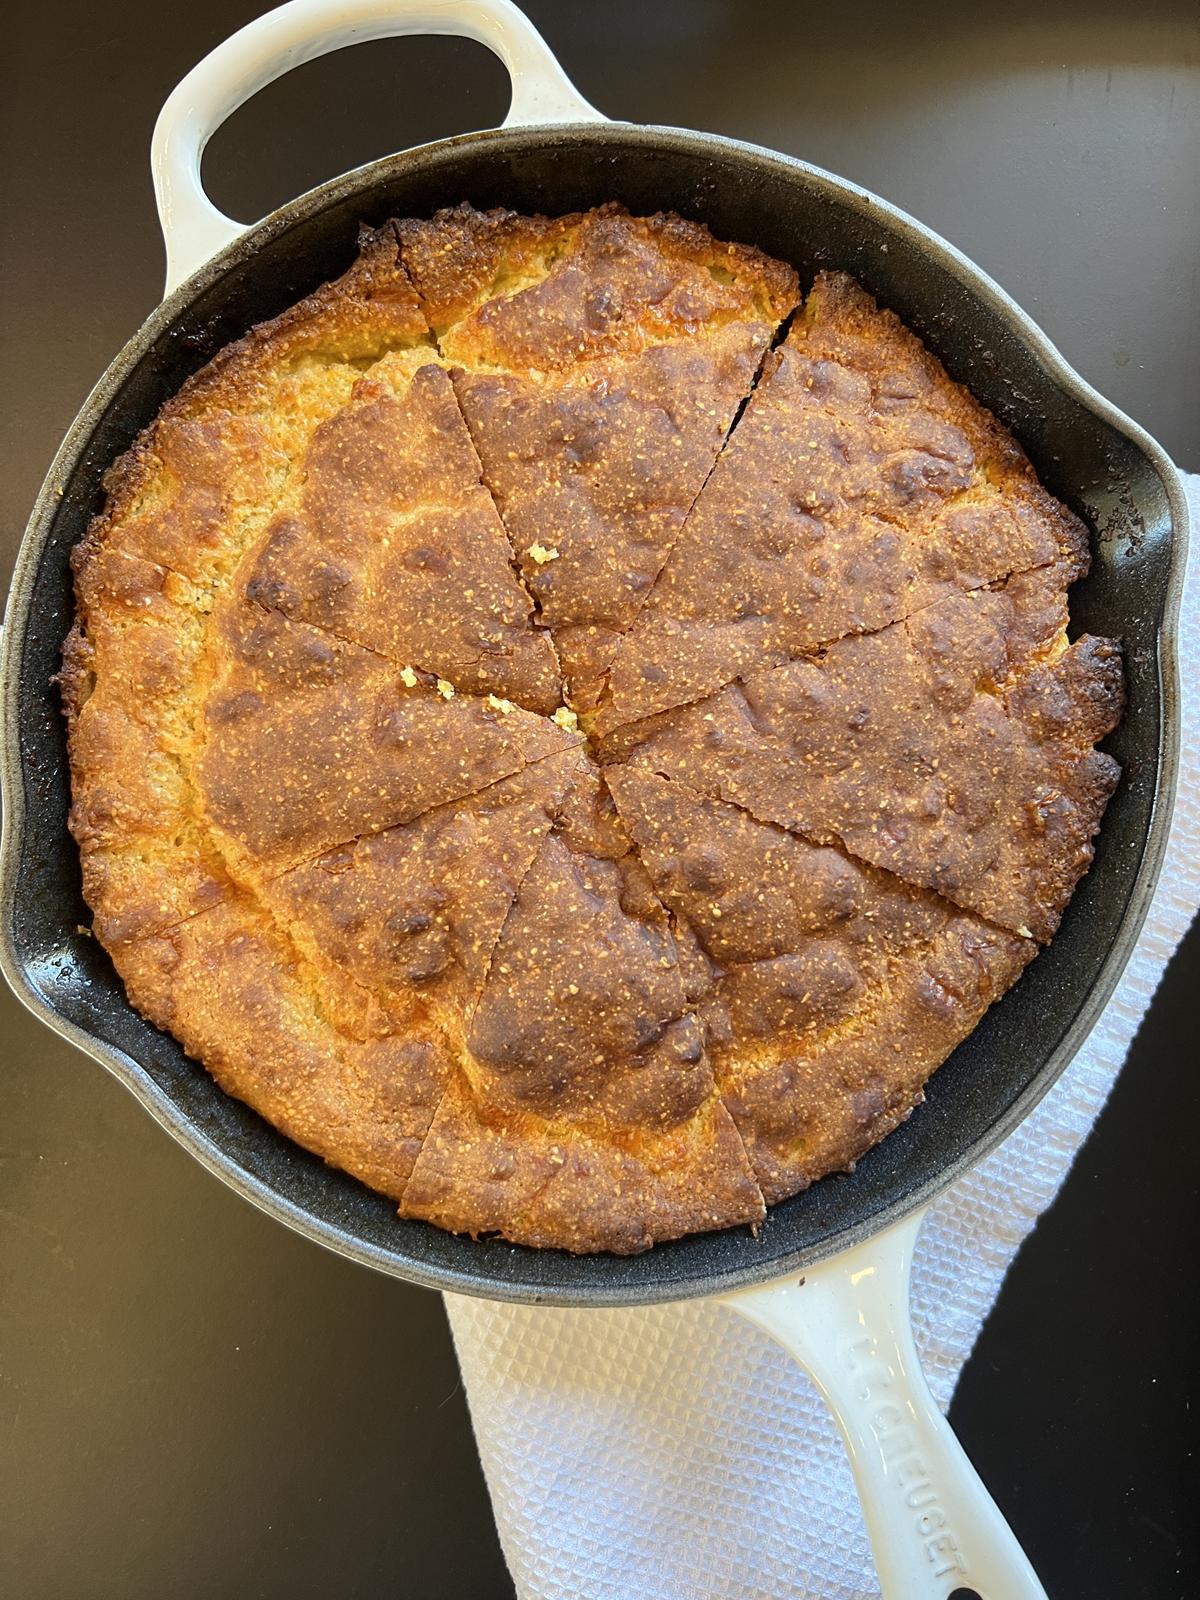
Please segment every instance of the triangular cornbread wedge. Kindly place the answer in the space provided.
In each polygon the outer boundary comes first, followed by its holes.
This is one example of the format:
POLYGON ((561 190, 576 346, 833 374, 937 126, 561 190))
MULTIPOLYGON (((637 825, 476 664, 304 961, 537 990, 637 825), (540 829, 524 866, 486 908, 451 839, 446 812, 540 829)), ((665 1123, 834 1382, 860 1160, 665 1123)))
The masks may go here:
POLYGON ((742 675, 821 647, 845 635, 876 630, 956 591, 973 589, 1038 566, 1057 565, 1064 589, 1088 569, 1087 533, 1080 522, 1042 488, 1014 439, 940 365, 904 326, 844 274, 820 274, 784 344, 774 354, 634 626, 617 651, 596 726, 599 731, 702 696, 742 675))
POLYGON ((549 636, 532 626, 532 603, 512 568, 512 553, 491 495, 481 482, 479 462, 447 375, 420 350, 385 356, 356 384, 346 405, 315 431, 287 500, 280 507, 241 576, 251 600, 375 650, 402 665, 430 670, 461 690, 510 697, 527 708, 550 713, 561 703, 560 671, 549 636))
POLYGON ((284 928, 249 898, 235 894, 169 930, 111 947, 132 1003, 151 1021, 174 1034, 229 1093, 246 1102, 298 1143, 353 1172, 373 1187, 399 1201, 436 1108, 454 1071, 454 1060, 436 1029, 413 1018, 402 1033, 371 1032, 370 1013, 352 984, 331 982, 300 955, 284 928))
POLYGON ((772 1204, 829 1172, 846 1169, 912 1110, 926 1081, 1037 951, 1034 941, 1005 933, 926 891, 915 889, 828 846, 814 845, 737 807, 713 800, 645 769, 610 766, 605 776, 660 898, 695 939, 710 967, 711 985, 701 1006, 715 1081, 738 1127, 767 1202, 772 1204))
POLYGON ((194 768, 204 807, 229 853, 247 855, 270 877, 305 858, 418 817, 424 811, 470 795, 540 758, 579 744, 579 735, 506 701, 457 694, 446 681, 423 678, 378 655, 272 611, 236 601, 213 623, 220 661, 204 710, 204 737, 194 768))
POLYGON ((633 621, 710 470, 769 343, 799 297, 794 272, 753 249, 717 242, 705 228, 671 215, 635 219, 615 205, 556 220, 462 207, 398 225, 403 262, 422 299, 526 581, 555 637, 573 706, 589 706, 616 642, 633 621))
POLYGON ((416 1010, 435 1013, 448 1037, 461 1041, 514 898, 555 819, 568 789, 586 767, 581 752, 572 750, 531 763, 518 772, 464 798, 423 812, 411 821, 360 838, 308 860, 257 886, 264 904, 289 927, 305 954, 344 972, 369 992, 397 1026, 405 1025, 416 1010))
POLYGON ((498 1231, 517 1241, 623 1252, 645 1248, 651 1239, 761 1218, 764 1206, 744 1151, 720 1101, 668 919, 596 773, 583 773, 532 861, 496 945, 467 1033, 463 1069, 439 1110, 403 1201, 403 1212, 473 1232, 498 1231))
POLYGON ((77 621, 65 644, 60 684, 68 723, 73 780, 71 827, 82 849, 85 894, 105 943, 168 927, 221 898, 229 888, 228 874, 203 821, 191 769, 202 738, 203 710, 211 679, 210 616, 283 499, 316 429, 344 406, 366 370, 390 351, 435 361, 433 339, 412 287, 399 265, 394 229, 363 232, 358 258, 344 275, 222 349, 184 385, 106 475, 107 503, 71 556, 76 575, 77 621))
POLYGON ((952 596, 874 634, 845 637, 822 654, 752 675, 703 700, 616 731, 606 744, 608 755, 669 775, 819 842, 832 842, 918 886, 929 888, 1009 930, 1048 940, 1092 854, 1092 841, 1120 769, 1093 745, 1116 725, 1123 703, 1121 654, 1115 642, 1086 637, 1068 645, 1065 600, 1049 568, 1011 578, 1003 586, 952 596))

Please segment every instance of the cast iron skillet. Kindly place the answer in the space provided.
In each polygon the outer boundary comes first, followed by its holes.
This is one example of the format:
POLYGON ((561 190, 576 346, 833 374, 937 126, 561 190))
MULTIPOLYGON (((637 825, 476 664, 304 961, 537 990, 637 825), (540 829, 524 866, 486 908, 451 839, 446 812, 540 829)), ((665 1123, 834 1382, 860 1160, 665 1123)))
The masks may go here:
POLYGON ((1004 1137, 1056 1080, 1108 998, 1138 934, 1163 853, 1177 764, 1175 624, 1186 523, 1182 488, 1161 449, 1074 374, 1023 312, 987 277, 920 223, 840 179, 780 154, 706 134, 605 122, 571 88, 527 22, 503 0, 341 5, 302 0, 258 22, 200 66, 168 102, 155 137, 156 179, 172 265, 169 296, 116 358, 77 417, 52 466, 29 523, 11 589, 3 657, 4 834, 0 859, 0 961, 11 985, 36 1014, 107 1068, 208 1168, 276 1218, 357 1261, 422 1284, 510 1300, 615 1306, 716 1293, 767 1280, 844 1250, 917 1210, 1004 1137), (457 202, 559 213, 617 198, 636 213, 671 208, 794 263, 806 281, 821 265, 847 269, 916 330, 958 378, 1015 431, 1047 485, 1096 529, 1094 571, 1072 596, 1074 627, 1125 639, 1130 709, 1108 746, 1126 773, 1106 815, 1095 858, 1053 943, 930 1082, 925 1105, 845 1177, 827 1180, 773 1209, 755 1238, 744 1228, 662 1244, 638 1258, 584 1258, 459 1237, 396 1216, 393 1204, 304 1152, 223 1092, 179 1047, 132 1011, 105 952, 87 935, 76 851, 67 832, 68 778, 63 725, 51 680, 73 612, 68 556, 100 502, 100 475, 190 374, 251 325, 277 313, 350 264, 359 227, 457 202), (305 195, 244 233, 212 208, 199 187, 199 157, 206 135, 236 105, 290 64, 356 39, 416 30, 469 33, 502 54, 514 77, 513 126, 440 142, 374 163, 305 195))
POLYGON ((997 1600, 1046 1600, 1036 1577, 923 1384, 907 1311, 908 1264, 925 1203, 1002 1139, 1056 1080, 1108 998, 1141 928, 1164 849, 1178 758, 1176 623, 1187 527, 1183 489, 1159 447, 1085 385, 1001 290, 942 240, 884 202, 828 174, 772 152, 697 133, 607 123, 577 95, 524 17, 506 0, 296 0, 246 27, 192 71, 167 102, 154 136, 155 181, 169 258, 168 298, 109 368, 65 439, 36 504, 14 574, 2 657, 4 829, 0 844, 0 967, 31 1010, 113 1072, 205 1166, 282 1222, 357 1261, 422 1284, 507 1300, 612 1306, 718 1294, 806 1364, 838 1419, 855 1472, 881 1583, 889 1600, 946 1600, 952 1591, 997 1600), (823 264, 848 269, 923 336, 949 369, 1015 430, 1046 483, 1097 530, 1093 573, 1072 597, 1075 628, 1123 637, 1127 650, 1130 709, 1110 744, 1126 774, 1106 816, 1095 859, 1053 943, 932 1080, 925 1105, 843 1179, 831 1179, 774 1208, 755 1238, 745 1228, 661 1245, 639 1258, 581 1258, 462 1238, 396 1216, 391 1203, 297 1148, 234 1099, 130 1008, 107 956, 86 933, 77 855, 66 829, 69 783, 62 721, 51 681, 73 610, 68 556, 100 502, 100 475, 187 377, 223 345, 343 270, 353 257, 358 226, 463 200, 555 214, 619 198, 636 213, 672 208, 793 262, 807 280, 823 264), (235 106, 290 65, 358 39, 425 31, 467 34, 489 45, 508 65, 515 94, 506 126, 375 163, 310 193, 244 233, 206 201, 198 169, 205 138, 235 106))

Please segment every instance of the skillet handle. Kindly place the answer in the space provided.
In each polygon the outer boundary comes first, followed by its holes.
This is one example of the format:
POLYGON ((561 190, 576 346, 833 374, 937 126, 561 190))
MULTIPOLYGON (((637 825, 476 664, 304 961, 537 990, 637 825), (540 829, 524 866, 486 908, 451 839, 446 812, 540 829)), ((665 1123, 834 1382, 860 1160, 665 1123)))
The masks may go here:
POLYGON ((884 1600, 947 1600, 960 1589, 983 1600, 1046 1600, 1045 1592, 1018 1543, 933 1400, 919 1365, 909 1313, 910 1263, 923 1212, 883 1234, 799 1276, 725 1296, 721 1302, 764 1329, 807 1369, 829 1406, 842 1433, 857 1484, 884 1600))
POLYGON ((246 229, 211 204, 202 187, 200 164, 205 144, 222 122, 254 93, 295 66, 345 46, 384 37, 418 34, 458 35, 474 39, 490 48, 504 63, 512 81, 512 100, 504 127, 607 120, 577 93, 532 23, 508 0, 292 0, 248 24, 206 56, 174 89, 158 117, 152 141, 152 166, 156 200, 168 258, 166 294, 246 229))

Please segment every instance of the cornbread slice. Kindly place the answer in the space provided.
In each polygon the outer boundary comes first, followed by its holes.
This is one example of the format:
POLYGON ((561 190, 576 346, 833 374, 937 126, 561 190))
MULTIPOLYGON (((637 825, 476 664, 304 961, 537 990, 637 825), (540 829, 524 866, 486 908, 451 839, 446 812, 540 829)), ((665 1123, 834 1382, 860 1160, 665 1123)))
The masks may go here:
POLYGON ((716 242, 705 228, 668 214, 636 219, 614 205, 556 220, 462 207, 399 226, 403 258, 436 336, 525 579, 557 641, 572 705, 589 706, 617 640, 635 617, 726 437, 771 339, 799 298, 794 271, 750 248, 716 242))
POLYGON ((326 960, 362 985, 401 1027, 417 1007, 428 1014, 433 1007, 446 1034, 460 1042, 512 903, 570 788, 587 766, 580 751, 571 750, 534 762, 513 775, 460 800, 425 811, 409 822, 357 839, 259 883, 262 901, 292 932, 311 959, 326 960))
POLYGON ((437 1030, 413 1017, 402 1033, 373 1032, 352 984, 331 982, 304 959, 279 923, 246 897, 235 895, 165 932, 109 947, 132 1004, 151 1021, 174 1034, 227 1092, 246 1102, 291 1138, 398 1201, 455 1065, 437 1030))
POLYGON ((668 919, 595 772, 582 774, 520 885, 469 1022, 462 1076, 452 1085, 418 1161, 402 1210, 472 1232, 501 1231, 511 1240, 622 1252, 645 1248, 651 1239, 761 1218, 764 1206, 744 1151, 717 1096, 700 1022, 692 1008, 668 919))
POLYGON ((497 1232, 512 1242, 537 1248, 556 1247, 579 1253, 637 1254, 659 1241, 761 1219, 766 1211, 734 1122, 718 1095, 713 1091, 694 1113, 668 1128, 611 1129, 578 1117, 555 1122, 532 1113, 516 1115, 499 1112, 477 1100, 465 1075, 457 1075, 438 1107, 401 1201, 401 1214, 429 1221, 449 1230, 477 1235, 497 1232))
POLYGON ((373 649, 398 663, 432 670, 463 692, 494 692, 535 710, 551 712, 561 703, 558 665, 549 637, 531 626, 532 604, 512 568, 512 552, 490 494, 481 482, 479 463, 447 375, 418 350, 384 356, 354 387, 347 405, 315 430, 293 493, 277 512, 246 572, 247 598, 373 649))
POLYGON ((346 274, 226 347, 188 381, 106 475, 107 503, 76 555, 84 565, 99 544, 136 555, 202 583, 221 582, 269 519, 317 427, 344 406, 358 380, 387 352, 406 351, 437 361, 431 333, 412 287, 398 263, 395 234, 391 226, 362 234, 358 259, 346 274))
POLYGON ((495 709, 483 698, 440 692, 438 685, 397 667, 393 662, 276 612, 234 601, 213 623, 214 645, 221 660, 205 705, 205 738, 195 760, 194 776, 207 813, 230 860, 246 855, 271 876, 308 857, 418 817, 424 811, 468 796, 542 757, 579 744, 579 735, 518 707, 495 709))
POLYGON ((582 779, 557 828, 542 842, 502 932, 467 1032, 470 1077, 488 1103, 511 1112, 536 1110, 550 1117, 585 1115, 629 1126, 669 1125, 692 1113, 713 1087, 701 1028, 689 1005, 668 921, 594 771, 582 779))
POLYGON ((784 344, 771 357, 735 433, 706 484, 634 627, 616 652, 597 730, 701 697, 736 678, 852 634, 876 630, 958 590, 971 590, 1037 566, 1057 564, 1064 589, 1088 569, 1088 538, 1081 522, 1043 490, 1014 438, 947 374, 910 331, 843 274, 820 274, 784 344))
POLYGON ((649 771, 612 765, 604 775, 660 898, 694 936, 715 975, 702 1007, 715 1081, 737 1125, 768 1205, 795 1192, 826 1173, 846 1169, 908 1115, 921 1096, 924 1083, 1036 953, 1034 941, 1003 932, 941 899, 826 846, 819 846, 649 771))
POLYGON ((1047 940, 1092 856, 1091 842, 1120 772, 1114 760, 1092 746, 1117 724, 1123 704, 1121 653, 1116 642, 1086 636, 1068 645, 1066 604, 1052 569, 1038 569, 997 587, 952 596, 874 634, 844 637, 823 653, 747 677, 711 697, 614 732, 605 753, 675 778, 821 843, 839 843, 858 858, 940 894, 1009 930, 1047 940))
POLYGON ((60 679, 72 770, 71 828, 81 848, 85 895, 105 944, 170 926, 228 893, 228 872, 203 818, 191 768, 203 735, 203 709, 212 675, 210 619, 214 606, 270 520, 318 426, 344 405, 366 369, 390 350, 437 360, 433 340, 411 285, 399 265, 394 228, 362 233, 358 258, 344 275, 225 348, 187 382, 105 476, 106 503, 71 557, 76 576, 77 620, 67 640, 60 679))

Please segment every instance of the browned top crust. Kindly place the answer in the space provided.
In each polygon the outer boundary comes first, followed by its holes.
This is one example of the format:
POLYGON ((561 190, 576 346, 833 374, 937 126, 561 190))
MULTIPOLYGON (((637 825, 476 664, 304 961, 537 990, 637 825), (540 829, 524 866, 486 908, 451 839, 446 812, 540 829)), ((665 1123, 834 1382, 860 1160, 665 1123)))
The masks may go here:
POLYGON ((588 212, 556 218, 526 217, 500 208, 483 214, 466 205, 438 212, 430 222, 406 221, 397 224, 404 264, 446 359, 466 365, 542 371, 615 352, 632 353, 714 322, 749 319, 777 323, 796 303, 796 275, 789 267, 748 246, 718 242, 706 229, 669 212, 639 219, 611 203, 588 212))
POLYGON ((106 477, 107 505, 76 554, 77 570, 100 542, 200 581, 226 575, 252 535, 267 521, 302 450, 320 421, 341 409, 364 368, 387 352, 421 352, 434 359, 433 340, 411 285, 397 266, 394 232, 386 228, 362 236, 359 259, 346 275, 224 349, 186 383, 106 477))
POLYGON ((587 765, 574 749, 526 764, 521 770, 465 797, 421 812, 411 820, 334 847, 260 883, 260 896, 310 950, 346 973, 371 994, 377 1006, 403 1024, 415 1010, 436 1003, 445 1013, 445 1027, 459 1026, 476 1006, 499 937, 518 892, 573 783, 587 765))
POLYGON ((289 939, 285 925, 239 897, 210 908, 167 931, 117 945, 112 951, 132 1003, 157 1025, 174 1033, 227 1091, 248 1102, 291 1137, 399 1201, 453 1067, 453 1059, 437 1030, 413 1020, 402 1032, 379 1036, 360 1025, 344 983, 318 985, 311 967, 289 939))
POLYGON ((536 710, 551 713, 561 702, 558 664, 549 637, 532 627, 532 603, 512 569, 510 548, 446 373, 408 351, 382 358, 354 387, 348 406, 317 428, 305 457, 303 473, 289 502, 280 507, 248 571, 246 598, 374 649, 397 663, 435 671, 460 689, 512 697, 536 710))
POLYGON ((186 384, 107 477, 108 501, 75 555, 78 613, 61 668, 85 894, 133 1004, 287 1134, 395 1199, 403 1214, 535 1246, 629 1252, 692 1231, 759 1221, 766 1206, 855 1161, 919 1103, 925 1081, 1050 936, 1081 872, 1118 769, 1093 746, 1116 723, 1124 690, 1116 644, 1067 636, 1066 589, 1088 564, 1085 530, 1041 488, 1018 447, 899 322, 841 275, 822 275, 788 331, 800 295, 793 269, 675 216, 632 217, 617 205, 554 220, 462 208, 368 232, 348 273, 223 351, 186 384))
POLYGON ((444 695, 431 680, 418 677, 411 688, 393 663, 306 624, 289 622, 279 614, 236 602, 212 627, 213 644, 222 661, 210 685, 195 775, 210 822, 269 871, 279 870, 307 856, 411 819, 432 807, 466 796, 577 740, 578 736, 514 705, 504 711, 475 696, 444 695))
POLYGON ((663 903, 690 929, 712 972, 720 974, 703 1005, 715 1078, 741 1134, 768 1204, 785 1197, 828 1171, 851 1169, 859 1156, 907 1116, 920 1095, 932 1061, 942 1060, 1037 952, 1032 940, 1009 935, 835 849, 816 845, 648 771, 614 765, 605 775, 663 903))
POLYGON ((556 639, 573 705, 582 709, 594 698, 613 650, 647 595, 725 439, 770 341, 799 298, 795 273, 753 249, 717 243, 705 229, 671 215, 635 219, 616 206, 558 219, 527 218, 503 211, 480 213, 465 206, 400 226, 402 256, 452 370, 456 390, 527 585, 556 639))
POLYGON ((874 631, 957 590, 972 590, 1021 571, 1061 562, 1064 586, 1085 573, 1089 559, 1084 526, 1043 490, 1013 438, 962 388, 954 383, 908 330, 843 274, 820 274, 784 345, 774 353, 729 446, 709 479, 635 627, 617 653, 598 730, 710 693, 743 674, 815 649, 848 634, 874 631))
POLYGON ((1114 642, 1087 637, 1067 646, 1065 599, 1051 569, 1040 569, 999 586, 954 596, 870 635, 844 637, 820 656, 801 659, 731 684, 714 696, 611 734, 608 752, 677 778, 818 842, 835 843, 1010 930, 1047 940, 1092 856, 1091 842, 1120 772, 1112 758, 1091 747, 1118 722, 1124 699, 1120 653, 1114 642))

